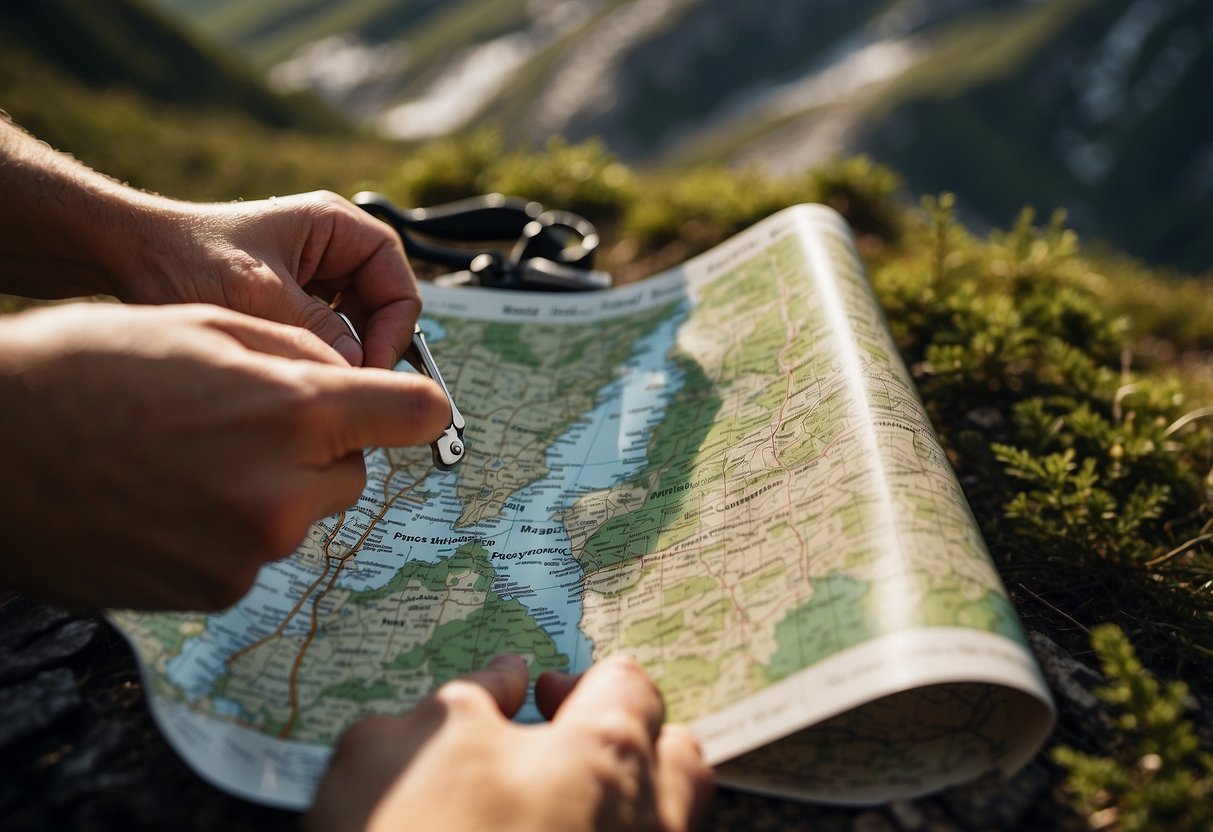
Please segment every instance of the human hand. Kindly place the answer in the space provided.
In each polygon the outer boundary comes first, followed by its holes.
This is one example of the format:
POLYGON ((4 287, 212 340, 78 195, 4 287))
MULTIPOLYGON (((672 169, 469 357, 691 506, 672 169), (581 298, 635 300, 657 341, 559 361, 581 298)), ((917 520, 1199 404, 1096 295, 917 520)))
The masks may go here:
POLYGON ((269 320, 309 328, 351 363, 390 369, 405 350, 421 307, 416 282, 396 232, 339 196, 324 191, 259 201, 215 204, 180 202, 130 188, 51 150, 0 116, 0 192, 12 197, 0 203, 0 291, 50 298, 105 292, 134 303, 208 302, 269 320), (341 293, 340 310, 349 316, 362 336, 364 347, 357 345, 338 315, 311 295, 331 301, 341 293))
POLYGON ((111 304, 81 304, 12 315, 0 320, 0 434, 7 438, 1 488, 6 550, 0 557, 0 584, 51 600, 83 607, 223 608, 249 589, 261 564, 292 552, 315 519, 351 505, 365 484, 362 448, 426 443, 439 435, 450 417, 448 403, 436 384, 419 375, 350 367, 312 333, 209 306, 127 307, 111 304))
POLYGON ((446 830, 559 830, 566 832, 589 830, 656 830, 676 832, 693 828, 707 808, 712 790, 711 771, 704 765, 695 736, 685 726, 662 725, 664 713, 660 695, 639 666, 625 659, 607 659, 588 670, 579 680, 562 674, 543 674, 537 684, 536 699, 549 723, 522 727, 509 721, 525 698, 528 674, 525 663, 517 656, 501 656, 479 671, 443 686, 402 718, 371 717, 353 726, 340 740, 304 826, 311 832, 377 832, 446 830))
POLYGON ((408 346, 421 305, 417 284, 398 236, 388 226, 331 192, 315 192, 265 200, 218 204, 158 203, 141 213, 147 225, 145 263, 129 266, 119 296, 138 303, 209 302, 269 320, 308 328, 336 350, 351 364, 391 369, 408 346), (351 319, 363 339, 361 347, 335 312, 312 295, 331 301, 341 295, 337 308, 351 319))

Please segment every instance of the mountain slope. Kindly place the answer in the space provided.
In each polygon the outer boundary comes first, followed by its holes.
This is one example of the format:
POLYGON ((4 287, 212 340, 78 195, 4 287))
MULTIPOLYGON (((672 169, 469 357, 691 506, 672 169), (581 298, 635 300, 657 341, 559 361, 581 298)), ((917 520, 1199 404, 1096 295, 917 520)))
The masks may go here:
POLYGON ((257 75, 234 62, 231 57, 191 37, 156 9, 137 0, 12 0, 0 5, 0 29, 27 50, 39 54, 70 75, 95 88, 125 86, 159 102, 206 110, 238 112, 271 126, 331 130, 341 120, 313 102, 293 101, 271 93, 257 75))
POLYGON ((1213 264, 1213 199, 1213 110, 1207 105, 1213 80, 1213 4, 1194 0, 771 0, 742 4, 725 0, 413 0, 356 0, 342 5, 295 0, 250 4, 232 0, 160 0, 236 46, 285 86, 318 88, 349 112, 399 137, 428 139, 492 120, 512 143, 536 142, 556 133, 575 141, 596 135, 625 160, 645 166, 714 162, 792 173, 841 154, 866 151, 896 166, 913 192, 954 190, 974 223, 1004 224, 1023 204, 1066 207, 1079 230, 1154 261, 1199 271, 1213 264))
POLYGON ((871 122, 854 144, 905 172, 910 185, 918 191, 956 190, 993 224, 1007 224, 1023 204, 1066 207, 1076 227, 1114 242, 1150 260, 1199 270, 1213 264, 1213 111, 1208 105, 1213 87, 1213 52, 1207 34, 1213 30, 1213 5, 1200 3, 1086 3, 1002 74, 980 79, 953 93, 923 90, 902 100, 885 120, 871 122))
POLYGON ((188 199, 234 199, 321 188, 350 192, 399 163, 400 146, 360 135, 347 121, 311 97, 287 99, 269 90, 255 74, 185 33, 160 13, 135 0, 15 0, 0 5, 0 108, 33 134, 103 172, 140 187, 188 199))

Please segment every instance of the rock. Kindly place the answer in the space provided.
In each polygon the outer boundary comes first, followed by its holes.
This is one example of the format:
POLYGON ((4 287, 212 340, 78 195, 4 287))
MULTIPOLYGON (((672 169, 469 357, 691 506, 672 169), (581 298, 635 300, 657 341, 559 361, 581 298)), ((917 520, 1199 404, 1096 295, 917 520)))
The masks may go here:
POLYGON ((927 827, 927 818, 925 813, 911 801, 903 800, 895 800, 889 804, 888 809, 901 832, 923 832, 927 827))
POLYGON ((62 610, 37 604, 19 596, 12 596, 0 603, 0 617, 4 622, 4 627, 0 629, 0 684, 29 677, 39 670, 64 661, 76 655, 90 643, 98 630, 98 622, 89 619, 74 617, 62 610))
POLYGON ((1050 785, 1050 777, 1038 763, 1032 763, 1008 781, 997 770, 968 783, 948 789, 942 799, 956 821, 965 829, 1006 829, 1019 828, 1019 824, 1050 785))
POLYGON ((1036 632, 1030 632, 1029 639, 1052 692, 1080 711, 1093 711, 1101 706, 1100 701, 1091 693, 1091 689, 1103 682, 1103 677, 1099 672, 1077 660, 1046 635, 1036 632))
POLYGON ((58 626, 72 617, 62 610, 37 603, 23 596, 11 594, 0 600, 0 617, 4 622, 4 627, 0 629, 0 649, 12 650, 31 640, 39 634, 58 626))
POLYGON ((965 415, 966 422, 984 431, 991 431, 1004 427, 1004 421, 1003 414, 996 408, 991 406, 982 406, 968 411, 965 415))
POLYGON ((0 688, 0 748, 45 728, 80 707, 81 701, 73 672, 65 667, 41 672, 31 680, 0 688))
POLYGON ((0 648, 0 683, 26 677, 36 671, 74 656, 87 646, 94 636, 98 626, 96 622, 84 619, 71 619, 56 628, 41 634, 15 651, 8 648, 0 648))

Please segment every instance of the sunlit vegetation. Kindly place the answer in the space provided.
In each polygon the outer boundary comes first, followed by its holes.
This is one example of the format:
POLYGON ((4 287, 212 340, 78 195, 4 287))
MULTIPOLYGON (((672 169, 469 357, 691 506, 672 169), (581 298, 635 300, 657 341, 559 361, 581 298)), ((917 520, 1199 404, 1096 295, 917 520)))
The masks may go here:
POLYGON ((1107 682, 1095 693, 1116 710, 1115 724, 1121 735, 1110 755, 1084 752, 1068 745, 1057 745, 1050 756, 1068 772, 1064 787, 1092 828, 1142 832, 1164 829, 1174 832, 1199 832, 1213 827, 1213 755, 1202 745, 1190 714, 1190 689, 1182 681, 1161 683, 1144 667, 1121 629, 1111 623, 1096 628, 1091 639, 1107 682))

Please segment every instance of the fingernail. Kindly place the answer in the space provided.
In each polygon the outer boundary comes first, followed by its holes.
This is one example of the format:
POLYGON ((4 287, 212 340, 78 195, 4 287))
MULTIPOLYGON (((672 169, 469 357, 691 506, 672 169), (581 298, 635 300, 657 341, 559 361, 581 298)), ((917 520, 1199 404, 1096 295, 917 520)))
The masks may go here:
POLYGON ((333 344, 333 348, 352 366, 360 366, 363 358, 363 353, 362 349, 352 336, 345 334, 341 334, 333 344))
POLYGON ((488 666, 494 668, 510 666, 516 667, 520 665, 525 666, 527 661, 521 656, 514 654, 503 654, 495 657, 489 661, 488 666))

